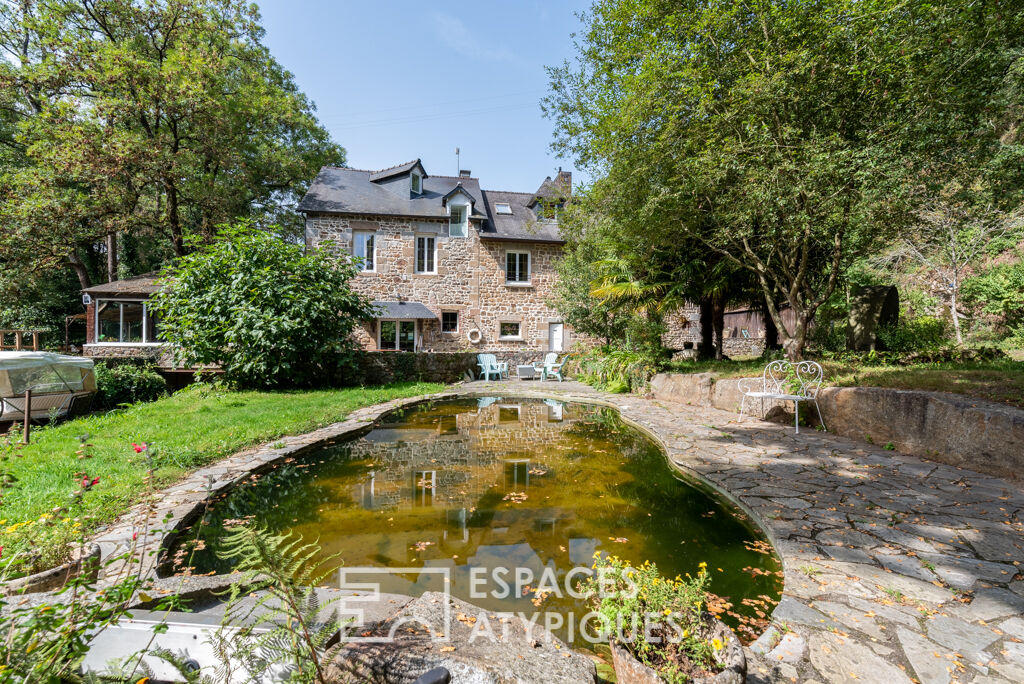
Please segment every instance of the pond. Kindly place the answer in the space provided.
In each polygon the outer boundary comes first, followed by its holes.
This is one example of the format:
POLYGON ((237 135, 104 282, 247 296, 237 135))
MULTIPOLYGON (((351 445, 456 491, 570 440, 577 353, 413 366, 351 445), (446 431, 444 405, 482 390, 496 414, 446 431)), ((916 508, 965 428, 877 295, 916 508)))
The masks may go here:
MULTIPOLYGON (((738 509, 673 472, 659 446, 643 433, 625 424, 613 409, 579 403, 488 396, 423 403, 386 415, 366 434, 296 458, 245 482, 214 502, 199 529, 182 535, 182 539, 202 538, 199 551, 186 541, 179 555, 198 572, 228 572, 232 568, 215 555, 224 520, 249 519, 278 532, 292 532, 323 547, 321 557, 343 567, 448 568, 452 593, 487 610, 530 613, 538 610, 584 614, 587 608, 566 592, 553 592, 537 606, 538 598, 531 590, 500 592, 501 567, 510 569, 504 580, 514 586, 516 567, 538 579, 550 568, 560 579, 576 567, 590 568, 595 553, 615 555, 635 563, 651 560, 666 577, 696 573, 699 563, 706 562, 712 575, 711 590, 734 606, 723 618, 735 627, 756 627, 781 593, 781 565, 758 529, 738 509)), ((407 573, 387 578, 381 588, 385 592, 414 594, 439 586, 407 573)), ((555 630, 564 639, 582 646, 576 634, 555 630)))

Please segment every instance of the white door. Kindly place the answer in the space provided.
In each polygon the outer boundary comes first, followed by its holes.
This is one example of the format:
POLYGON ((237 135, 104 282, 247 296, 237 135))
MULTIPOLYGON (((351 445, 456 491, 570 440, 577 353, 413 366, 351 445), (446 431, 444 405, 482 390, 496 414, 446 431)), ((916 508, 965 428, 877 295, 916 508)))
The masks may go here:
POLYGON ((563 352, 563 323, 549 323, 549 351, 558 352, 563 352))

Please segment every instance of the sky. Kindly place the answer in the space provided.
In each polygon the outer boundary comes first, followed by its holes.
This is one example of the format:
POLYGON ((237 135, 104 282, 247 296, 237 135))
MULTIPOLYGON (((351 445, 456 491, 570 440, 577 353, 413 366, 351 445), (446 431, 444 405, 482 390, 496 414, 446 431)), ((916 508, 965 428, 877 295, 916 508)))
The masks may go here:
POLYGON ((325 0, 257 0, 266 32, 265 44, 317 106, 319 120, 347 151, 349 167, 378 170, 420 157, 428 174, 456 176, 459 168, 471 170, 485 189, 533 192, 546 176, 553 176, 560 166, 574 173, 574 182, 582 180, 569 159, 557 159, 549 149, 554 125, 541 114, 539 103, 549 85, 544 66, 557 65, 574 54, 571 35, 582 26, 574 14, 590 5, 587 0, 445 3, 432 2, 325 0), (462 153, 457 163, 455 148, 462 153))

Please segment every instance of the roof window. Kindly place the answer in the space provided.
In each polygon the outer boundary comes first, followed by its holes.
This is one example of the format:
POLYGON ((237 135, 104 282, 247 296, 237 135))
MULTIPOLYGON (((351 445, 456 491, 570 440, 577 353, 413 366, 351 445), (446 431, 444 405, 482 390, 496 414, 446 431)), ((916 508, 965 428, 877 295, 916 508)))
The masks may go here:
POLYGON ((496 203, 495 208, 497 214, 511 215, 513 213, 511 207, 509 203, 496 203))
POLYGON ((417 195, 422 193, 422 178, 420 174, 416 173, 411 173, 411 185, 412 193, 417 195))

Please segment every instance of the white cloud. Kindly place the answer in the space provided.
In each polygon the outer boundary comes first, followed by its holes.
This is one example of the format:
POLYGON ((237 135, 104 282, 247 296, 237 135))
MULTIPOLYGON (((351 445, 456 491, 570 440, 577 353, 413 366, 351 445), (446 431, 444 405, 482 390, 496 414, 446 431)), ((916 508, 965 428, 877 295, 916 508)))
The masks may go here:
POLYGON ((482 42, 477 34, 459 18, 441 13, 434 13, 432 17, 434 30, 441 42, 457 53, 467 58, 501 62, 519 62, 521 58, 506 48, 482 42))

